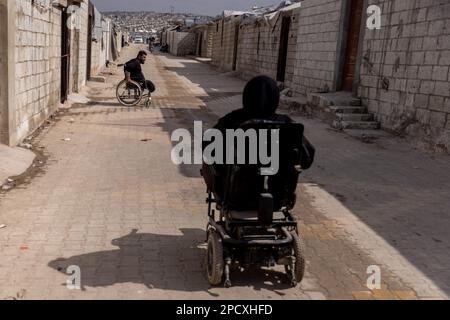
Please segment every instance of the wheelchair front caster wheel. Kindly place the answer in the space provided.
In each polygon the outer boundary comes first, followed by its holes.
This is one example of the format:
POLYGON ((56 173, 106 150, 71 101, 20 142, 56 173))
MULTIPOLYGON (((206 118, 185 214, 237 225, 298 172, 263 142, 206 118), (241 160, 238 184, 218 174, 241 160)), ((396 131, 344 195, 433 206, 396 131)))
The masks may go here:
POLYGON ((150 98, 146 101, 145 106, 146 108, 150 108, 152 104, 152 99, 150 98))
POLYGON ((232 285, 230 280, 225 280, 224 285, 225 288, 230 288, 232 285))

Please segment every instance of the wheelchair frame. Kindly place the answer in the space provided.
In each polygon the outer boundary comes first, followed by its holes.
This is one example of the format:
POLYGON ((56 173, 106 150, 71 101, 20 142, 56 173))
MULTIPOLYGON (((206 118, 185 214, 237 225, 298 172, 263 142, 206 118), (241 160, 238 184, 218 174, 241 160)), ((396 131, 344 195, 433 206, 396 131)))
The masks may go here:
MULTIPOLYGON (((145 101, 145 107, 148 108, 150 107, 152 103, 152 98, 150 90, 148 93, 144 93, 145 89, 138 83, 134 81, 130 82, 136 87, 134 88, 129 88, 129 86, 126 82, 126 79, 123 79, 123 80, 119 82, 116 88, 116 97, 119 103, 124 106, 135 106, 139 104, 143 99, 147 99, 145 101), (134 94, 136 97, 136 90, 139 91, 139 96, 134 99, 131 103, 128 103, 124 101, 124 96, 120 94, 121 87, 124 87, 123 90, 127 90, 128 96, 128 97, 132 96, 130 91, 134 90, 134 94)), ((119 64, 118 67, 120 67, 124 66, 124 64, 119 64)))
POLYGON ((223 282, 225 287, 231 287, 230 272, 233 264, 248 267, 252 265, 267 267, 273 267, 277 265, 284 265, 290 285, 294 287, 303 280, 305 266, 304 245, 298 234, 297 222, 289 210, 283 210, 284 218, 280 219, 274 219, 270 225, 264 226, 257 220, 253 221, 233 220, 225 209, 220 209, 220 216, 216 221, 216 214, 211 204, 216 203, 210 192, 207 199, 208 209, 207 241, 208 245, 207 262, 207 276, 211 285, 218 285, 223 282), (280 239, 256 239, 260 236, 265 237, 269 229, 276 231, 270 235, 283 234, 280 239), (229 234, 238 229, 242 230, 244 238, 238 239, 229 234), (215 262, 210 257, 218 254, 212 252, 214 247, 223 257, 217 256, 215 262), (245 239, 245 231, 251 231, 252 239, 245 239), (255 234, 254 231, 260 232, 255 234))
POLYGON ((207 244, 207 278, 211 285, 218 285, 223 282, 225 287, 231 287, 230 273, 232 264, 238 264, 242 267, 253 265, 268 267, 273 267, 277 265, 284 265, 290 286, 294 287, 302 281, 305 270, 304 245, 299 235, 297 221, 291 212, 291 208, 282 208, 283 218, 272 219, 272 221, 263 223, 259 220, 241 220, 233 219, 229 211, 221 205, 219 209, 220 215, 217 219, 215 210, 211 207, 218 202, 209 190, 206 201, 208 205, 207 244), (232 236, 240 233, 240 238, 232 236), (268 239, 277 235, 278 239, 268 239), (273 231, 268 234, 268 230, 273 231))

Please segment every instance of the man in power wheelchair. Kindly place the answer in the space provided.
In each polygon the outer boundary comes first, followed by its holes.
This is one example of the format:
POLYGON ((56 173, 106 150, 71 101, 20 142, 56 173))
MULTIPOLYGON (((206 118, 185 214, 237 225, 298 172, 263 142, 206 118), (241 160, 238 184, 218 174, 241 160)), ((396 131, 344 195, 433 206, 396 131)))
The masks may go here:
MULTIPOLYGON (((218 285, 223 282, 226 287, 231 286, 230 275, 230 267, 235 264, 245 268, 252 265, 271 267, 277 264, 284 266, 291 285, 295 286, 302 280, 305 268, 304 245, 298 233, 297 222, 291 212, 296 202, 296 188, 299 175, 301 171, 309 168, 312 164, 315 152, 313 147, 303 136, 304 128, 302 124, 294 123, 289 117, 276 114, 280 96, 279 88, 274 80, 262 75, 249 81, 244 90, 243 97, 243 108, 232 112, 221 119, 214 128, 224 133, 228 129, 265 130, 273 136, 277 131, 278 169, 272 172, 260 160, 251 165, 248 161, 243 164, 202 164, 202 174, 207 185, 208 199, 207 197, 209 222, 207 228, 207 279, 213 285, 218 285), (219 212, 218 216, 212 207, 214 203, 219 212)), ((257 136, 258 140, 256 144, 259 148, 272 144, 266 141, 261 143, 262 135, 257 136)), ((235 149, 234 156, 240 151, 235 149)), ((231 152, 225 148, 224 152, 231 152)))
POLYGON ((145 103, 148 108, 151 103, 151 95, 156 89, 154 84, 151 80, 146 80, 142 70, 141 64, 145 64, 147 56, 146 50, 141 50, 136 58, 130 60, 124 64, 120 64, 117 66, 124 66, 125 79, 118 84, 116 91, 117 100, 123 105, 128 106, 136 106, 143 98, 147 98, 145 103), (148 94, 143 94, 147 88, 148 94))

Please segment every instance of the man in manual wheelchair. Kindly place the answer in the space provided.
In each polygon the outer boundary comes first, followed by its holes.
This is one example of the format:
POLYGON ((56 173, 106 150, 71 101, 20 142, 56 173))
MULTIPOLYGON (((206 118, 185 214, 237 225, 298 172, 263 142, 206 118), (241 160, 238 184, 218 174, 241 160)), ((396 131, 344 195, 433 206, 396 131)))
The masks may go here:
POLYGON ((123 105, 128 106, 134 106, 140 103, 143 98, 147 98, 145 105, 149 107, 151 103, 151 95, 156 89, 156 88, 153 82, 145 79, 141 65, 146 63, 147 52, 143 50, 140 50, 136 58, 130 60, 123 65, 118 66, 124 66, 125 79, 118 84, 116 91, 117 100, 123 105), (145 90, 149 90, 146 95, 145 90))
MULTIPOLYGON (((261 149, 268 147, 272 157, 276 155, 276 166, 267 167, 267 161, 249 161, 251 155, 245 154, 245 161, 227 161, 227 164, 203 164, 201 173, 207 185, 208 198, 207 255, 207 278, 211 285, 218 285, 223 282, 226 287, 231 287, 230 269, 233 264, 244 268, 251 265, 270 267, 283 264, 289 281, 293 287, 302 280, 305 269, 304 246, 299 234, 296 219, 291 213, 296 201, 296 190, 299 174, 311 166, 314 158, 315 150, 303 135, 304 128, 302 124, 294 123, 289 117, 275 113, 279 103, 280 92, 276 82, 271 77, 259 76, 247 82, 243 95, 243 108, 232 112, 219 120, 215 127, 225 136, 228 130, 242 129, 241 133, 253 130, 266 133, 255 137, 259 141, 248 139, 246 148, 256 150, 261 156, 261 149), (260 140, 269 136, 273 143, 260 140), (219 212, 218 216, 213 208, 214 203, 219 212)), ((224 154, 232 153, 235 160, 238 153, 242 154, 242 150, 237 150, 233 140, 233 150, 228 146, 224 148, 224 154)), ((208 143, 204 143, 203 148, 207 148, 208 143)))

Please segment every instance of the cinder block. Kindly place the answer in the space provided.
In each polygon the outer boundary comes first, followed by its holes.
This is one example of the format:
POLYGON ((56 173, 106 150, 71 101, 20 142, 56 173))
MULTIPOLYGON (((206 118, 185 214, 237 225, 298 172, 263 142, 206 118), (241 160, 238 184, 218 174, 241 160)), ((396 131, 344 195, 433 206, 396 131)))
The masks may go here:
POLYGON ((418 72, 418 79, 421 79, 428 80, 432 79, 432 75, 433 67, 431 66, 420 66, 418 72))
POLYGON ((446 97, 450 97, 450 82, 437 82, 436 81, 435 86, 434 94, 446 97))
POLYGON ((425 53, 423 52, 413 52, 411 58, 411 64, 416 65, 422 65, 424 62, 425 53))
POLYGON ((431 110, 442 112, 446 112, 445 103, 444 105, 445 100, 444 97, 436 96, 430 96, 429 107, 430 111, 431 110))
POLYGON ((424 94, 416 94, 414 98, 414 102, 413 106, 416 108, 428 109, 429 100, 429 97, 431 96, 424 94))
POLYGON ((421 83, 419 92, 422 94, 432 94, 434 90, 435 86, 435 82, 433 81, 422 81, 421 83))
POLYGON ((445 81, 447 80, 449 67, 447 66, 436 66, 433 68, 433 72, 432 79, 435 80, 445 81))
POLYGON ((450 51, 442 51, 440 52, 439 65, 444 66, 450 66, 450 51))
POLYGON ((429 25, 428 34, 430 36, 436 36, 444 34, 445 28, 445 20, 438 20, 436 21, 430 21, 429 25))
POLYGON ((447 114, 443 112, 439 112, 431 111, 430 116, 430 127, 433 128, 445 128, 447 114))
MULTIPOLYGON (((425 62, 424 60, 425 65, 437 65, 440 56, 440 52, 432 51, 427 51, 425 54, 425 62)), ((426 48, 428 49, 429 48, 425 46, 425 48, 426 48)), ((426 40, 425 41, 426 43, 426 40)))
POLYGON ((407 83, 407 92, 410 93, 417 93, 419 89, 420 85, 420 81, 418 80, 408 80, 407 83))
POLYGON ((424 40, 423 44, 423 48, 427 50, 434 50, 438 49, 438 38, 436 37, 426 37, 424 40))
POLYGON ((444 36, 439 36, 438 47, 437 45, 438 49, 445 50, 449 50, 450 48, 450 35, 442 35, 444 36))

